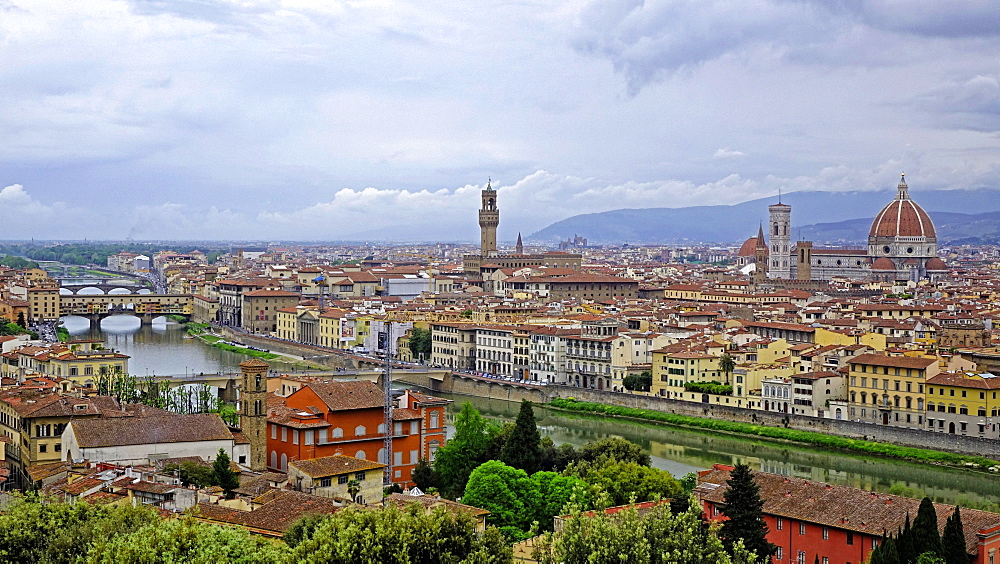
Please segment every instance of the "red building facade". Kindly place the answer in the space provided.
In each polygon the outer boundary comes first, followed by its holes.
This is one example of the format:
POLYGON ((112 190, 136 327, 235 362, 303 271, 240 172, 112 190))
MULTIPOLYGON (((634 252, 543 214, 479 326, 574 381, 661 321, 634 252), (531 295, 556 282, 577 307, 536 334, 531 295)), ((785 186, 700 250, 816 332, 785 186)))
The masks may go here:
MULTIPOLYGON (((339 454, 388 463, 385 451, 384 394, 374 383, 366 381, 342 381, 322 383, 309 383, 285 398, 273 397, 268 411, 267 468, 286 473, 290 461, 311 459, 339 454)), ((392 482, 412 486, 412 470, 421 458, 427 458, 432 444, 444 444, 444 408, 450 401, 406 391, 399 401, 399 406, 393 410, 392 440, 392 482), (440 427, 430 427, 434 422, 440 427)))
MULTIPOLYGON (((771 561, 777 564, 813 564, 817 559, 823 564, 860 564, 866 561, 885 533, 892 534, 902 527, 908 514, 912 520, 917 514, 920 500, 760 472, 753 472, 764 502, 763 511, 768 530, 767 540, 780 548, 771 561)), ((971 564, 1000 564, 1000 514, 962 508, 961 514, 971 564)), ((708 518, 718 521, 726 519, 721 510, 731 467, 717 464, 712 469, 700 473, 695 491, 708 518)), ((952 505, 934 504, 941 532, 954 509, 952 505)))

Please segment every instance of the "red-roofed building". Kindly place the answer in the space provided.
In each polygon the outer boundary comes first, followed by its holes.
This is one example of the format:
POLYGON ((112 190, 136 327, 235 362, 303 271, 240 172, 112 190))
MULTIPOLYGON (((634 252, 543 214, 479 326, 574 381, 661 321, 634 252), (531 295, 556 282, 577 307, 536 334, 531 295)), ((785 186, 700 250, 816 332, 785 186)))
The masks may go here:
MULTIPOLYGON (((384 448, 384 394, 378 386, 368 381, 336 381, 323 383, 309 383, 292 393, 279 405, 268 407, 268 469, 287 473, 289 461, 312 459, 340 454, 389 464, 384 448)), ((444 410, 434 402, 421 395, 428 403, 404 394, 407 399, 393 411, 393 429, 392 482, 412 486, 411 472, 420 459, 429 459, 433 452, 430 447, 444 444, 444 410)))

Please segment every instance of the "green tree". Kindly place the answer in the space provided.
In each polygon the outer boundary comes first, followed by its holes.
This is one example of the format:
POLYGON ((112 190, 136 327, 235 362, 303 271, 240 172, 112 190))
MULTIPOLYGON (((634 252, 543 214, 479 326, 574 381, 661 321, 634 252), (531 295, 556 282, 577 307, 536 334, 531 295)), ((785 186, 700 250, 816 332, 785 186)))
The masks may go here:
POLYGON ((476 534, 476 519, 466 512, 449 513, 440 507, 428 513, 416 503, 402 509, 391 505, 379 511, 365 510, 348 507, 319 521, 292 549, 290 561, 299 564, 380 564, 388 562, 403 564, 413 564, 439 562, 481 564, 506 564, 512 562, 512 550, 494 527, 487 527, 485 534, 476 534))
POLYGON ((719 367, 725 374, 725 384, 728 385, 730 384, 730 375, 735 368, 735 361, 728 353, 724 353, 719 359, 719 367))
POLYGON ((159 523, 159 518, 151 508, 126 506, 97 506, 86 503, 68 504, 49 501, 44 502, 34 495, 13 494, 9 502, 0 513, 0 561, 45 564, 75 563, 84 558, 95 541, 114 538, 119 535, 126 535, 151 523, 159 523))
POLYGON ((412 471, 411 477, 417 487, 426 492, 430 488, 435 488, 439 486, 439 482, 438 477, 433 465, 425 459, 420 459, 412 471))
POLYGON ((646 392, 650 391, 652 383, 652 375, 651 371, 644 371, 639 374, 628 374, 623 381, 623 386, 630 391, 639 391, 646 392))
POLYGON ((541 437, 536 425, 531 401, 522 400, 519 412, 512 433, 504 444, 500 454, 500 459, 510 466, 522 469, 530 474, 538 470, 541 455, 540 448, 541 437))
POLYGON ((929 552, 938 556, 942 556, 942 548, 936 512, 933 503, 928 496, 921 500, 917 515, 913 522, 912 531, 912 540, 915 553, 919 555, 929 552))
POLYGON ((284 531, 282 538, 289 547, 293 548, 306 539, 312 536, 313 532, 316 528, 327 516, 323 514, 307 514, 297 520, 284 531))
POLYGON ((539 469, 546 471, 562 472, 568 465, 578 459, 578 453, 573 445, 566 443, 556 447, 552 438, 548 436, 544 436, 541 440, 540 445, 540 454, 539 469))
POLYGON ((896 548, 896 543, 894 539, 890 537, 883 537, 882 541, 879 546, 872 550, 868 564, 901 564, 898 552, 896 548))
POLYGON ((413 327, 410 332, 409 347, 412 355, 414 359, 420 360, 429 358, 431 352, 432 342, 432 336, 430 330, 423 329, 418 327, 413 327))
POLYGON ((900 562, 914 562, 918 556, 914 546, 913 535, 909 513, 907 513, 904 526, 898 533, 896 537, 896 548, 900 562))
POLYGON ((595 500, 601 493, 605 494, 606 505, 617 506, 630 503, 672 498, 681 494, 682 489, 679 483, 667 472, 638 464, 632 461, 611 459, 605 456, 593 462, 581 461, 570 465, 563 474, 578 477, 590 485, 595 500))
POLYGON ((455 435, 435 454, 434 467, 439 477, 441 490, 449 497, 460 495, 464 490, 470 474, 480 464, 488 460, 487 456, 491 443, 500 431, 499 425, 488 421, 467 401, 455 420, 455 435))
POLYGON ((960 513, 960 509, 956 506, 954 511, 947 521, 944 530, 942 538, 942 556, 947 564, 968 564, 969 558, 967 552, 965 535, 960 513))
POLYGON ((522 540, 527 537, 526 532, 530 530, 541 502, 538 484, 532 480, 524 470, 509 466, 498 460, 491 460, 480 465, 471 473, 461 502, 490 511, 489 522, 498 527, 510 540, 522 540))
POLYGON ((203 524, 191 518, 181 518, 152 523, 127 535, 119 535, 108 540, 98 539, 86 558, 87 564, 136 564, 181 562, 195 564, 214 564, 220 562, 248 564, 270 564, 287 561, 288 548, 274 543, 241 529, 203 524))
POLYGON ((704 528, 697 503, 691 503, 691 510, 673 515, 665 504, 654 508, 640 517, 635 507, 610 515, 604 512, 583 513, 578 506, 571 510, 560 531, 546 534, 536 541, 533 557, 543 564, 578 564, 622 562, 633 564, 724 564, 753 562, 756 558, 738 543, 729 554, 724 548, 714 528, 704 528))
POLYGON ((588 442, 578 450, 580 460, 595 461, 603 456, 614 460, 634 462, 643 466, 649 466, 651 462, 651 456, 638 445, 621 437, 610 437, 596 441, 588 442))
POLYGON ((217 485, 223 489, 226 499, 233 499, 234 495, 234 490, 239 487, 239 473, 230 468, 231 462, 229 457, 225 451, 220 448, 218 452, 212 468, 212 479, 213 485, 217 485))
POLYGON ((759 487, 748 464, 737 464, 727 481, 727 489, 724 494, 721 511, 728 519, 723 522, 720 535, 726 547, 730 550, 741 540, 746 548, 756 553, 762 561, 769 561, 772 554, 776 551, 776 547, 766 540, 768 528, 763 518, 763 501, 760 496, 759 487))
POLYGON ((539 471, 529 476, 539 491, 538 504, 535 510, 535 520, 539 525, 539 531, 553 531, 554 517, 564 514, 567 509, 568 504, 572 501, 584 507, 588 507, 591 501, 587 484, 578 478, 571 476, 564 476, 554 472, 539 471))
POLYGON ((176 472, 176 476, 181 480, 184 485, 194 485, 200 488, 209 486, 213 484, 213 467, 202 464, 192 461, 185 461, 180 464, 169 464, 164 467, 164 472, 168 473, 172 473, 176 472))

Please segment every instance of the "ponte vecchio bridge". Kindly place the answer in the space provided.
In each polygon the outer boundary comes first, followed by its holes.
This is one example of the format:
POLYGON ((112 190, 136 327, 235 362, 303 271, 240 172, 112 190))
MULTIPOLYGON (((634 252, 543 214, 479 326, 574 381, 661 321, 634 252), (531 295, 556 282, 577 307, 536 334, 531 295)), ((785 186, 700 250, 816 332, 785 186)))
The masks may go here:
POLYGON ((193 309, 193 299, 191 294, 92 294, 80 295, 59 295, 59 316, 81 316, 96 322, 113 315, 132 315, 139 318, 143 324, 150 324, 155 317, 166 315, 178 315, 189 317, 193 309))

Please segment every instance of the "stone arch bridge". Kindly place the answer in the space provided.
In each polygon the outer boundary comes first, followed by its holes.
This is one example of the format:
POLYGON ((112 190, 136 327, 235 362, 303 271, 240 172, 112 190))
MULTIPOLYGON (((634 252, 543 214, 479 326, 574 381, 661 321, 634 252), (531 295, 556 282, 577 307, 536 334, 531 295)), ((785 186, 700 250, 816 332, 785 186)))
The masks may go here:
POLYGON ((59 316, 81 316, 96 322, 114 315, 132 315, 138 317, 143 324, 150 324, 155 317, 166 315, 178 315, 190 318, 193 310, 193 300, 190 294, 89 294, 85 295, 61 295, 59 301, 59 316))

